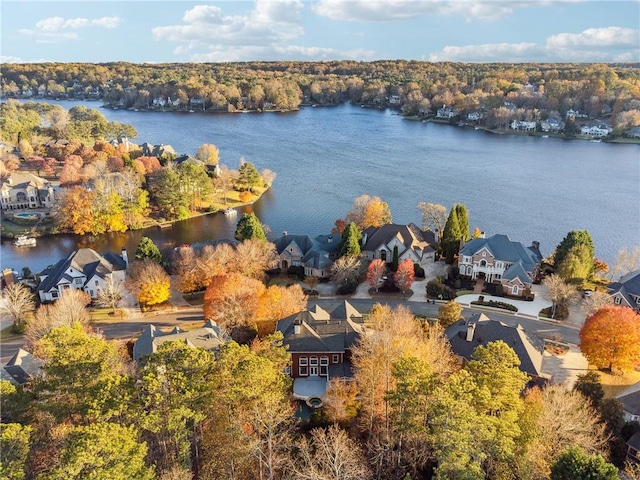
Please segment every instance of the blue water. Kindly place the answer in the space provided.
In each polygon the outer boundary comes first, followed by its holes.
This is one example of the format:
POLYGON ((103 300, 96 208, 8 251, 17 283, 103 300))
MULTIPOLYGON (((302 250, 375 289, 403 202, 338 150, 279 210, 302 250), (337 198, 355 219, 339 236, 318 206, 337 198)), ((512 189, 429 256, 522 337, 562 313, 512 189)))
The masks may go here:
MULTIPOLYGON (((512 135, 498 135, 470 128, 406 120, 392 112, 346 105, 337 107, 304 108, 297 112, 262 114, 226 114, 139 112, 100 109, 108 119, 132 124, 138 131, 137 143, 170 144, 180 153, 194 154, 202 143, 213 143, 220 149, 220 161, 236 169, 241 158, 254 163, 259 170, 267 168, 277 173, 273 188, 252 208, 274 236, 284 232, 315 235, 328 232, 337 218, 344 217, 356 196, 364 193, 380 196, 390 207, 395 223, 421 222, 417 202, 443 203, 448 209, 456 202, 468 206, 471 229, 477 226, 488 234, 501 233, 525 244, 540 240, 542 253, 547 256, 570 230, 587 229, 593 237, 597 256, 612 264, 619 249, 640 244, 640 146, 512 135)), ((218 214, 179 223, 168 229, 91 238, 67 236, 39 240, 37 249, 31 249, 28 256, 6 242, 2 244, 2 264, 20 268, 27 265, 36 272, 79 246, 91 246, 101 251, 135 248, 142 234, 151 236, 162 248, 209 239, 232 237, 237 219, 218 214)), ((98 109, 98 102, 79 102, 98 109)), ((59 102, 68 109, 76 102, 59 102)))

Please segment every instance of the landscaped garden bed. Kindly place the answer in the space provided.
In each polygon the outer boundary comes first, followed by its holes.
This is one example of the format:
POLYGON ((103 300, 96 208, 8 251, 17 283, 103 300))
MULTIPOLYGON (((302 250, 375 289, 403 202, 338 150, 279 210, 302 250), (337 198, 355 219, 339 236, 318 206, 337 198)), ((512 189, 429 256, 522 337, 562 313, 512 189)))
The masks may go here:
POLYGON ((502 309, 514 312, 518 312, 518 308, 511 304, 503 302, 493 300, 483 301, 472 301, 470 305, 476 305, 485 306, 502 309))

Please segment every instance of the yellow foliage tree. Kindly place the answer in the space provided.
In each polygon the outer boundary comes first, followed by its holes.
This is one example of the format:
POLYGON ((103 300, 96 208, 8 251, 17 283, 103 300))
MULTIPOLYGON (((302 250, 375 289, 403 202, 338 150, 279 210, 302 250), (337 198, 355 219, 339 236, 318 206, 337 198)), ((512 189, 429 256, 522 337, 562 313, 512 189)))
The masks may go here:
POLYGON ((171 288, 170 277, 160 265, 154 261, 148 259, 141 261, 133 262, 130 267, 129 272, 129 278, 127 282, 128 289, 135 295, 142 307, 160 304, 168 300, 171 295, 171 288))

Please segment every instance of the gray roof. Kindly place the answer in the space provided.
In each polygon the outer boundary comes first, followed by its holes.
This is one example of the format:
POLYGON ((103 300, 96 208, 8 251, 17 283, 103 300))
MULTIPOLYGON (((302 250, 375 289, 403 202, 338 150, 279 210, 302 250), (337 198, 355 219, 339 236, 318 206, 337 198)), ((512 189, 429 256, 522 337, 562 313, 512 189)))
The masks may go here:
POLYGON ((487 238, 476 238, 467 242, 460 250, 460 255, 472 256, 485 247, 492 255, 495 259, 511 263, 522 262, 522 265, 526 272, 532 272, 542 257, 538 249, 531 247, 526 248, 519 242, 511 241, 507 235, 497 234, 487 238))
MULTIPOLYGON (((44 365, 44 361, 36 357, 32 354, 24 349, 20 348, 16 354, 3 366, 3 370, 13 379, 15 384, 22 385, 26 383, 30 378, 42 373, 42 369, 44 365)), ((2 378, 7 380, 7 376, 3 373, 2 378)))
POLYGON ((623 405, 624 410, 630 414, 635 415, 640 415, 640 382, 637 382, 616 395, 616 399, 620 401, 623 405))
POLYGON ((635 433, 631 436, 627 442, 627 445, 631 446, 633 448, 638 451, 640 451, 640 431, 635 433))
POLYGON ((401 257, 407 250, 412 249, 420 256, 427 251, 434 251, 431 245, 437 243, 434 233, 428 230, 424 231, 418 228, 415 224, 411 223, 407 225, 389 224, 378 227, 369 227, 363 231, 363 236, 367 239, 362 247, 362 251, 376 251, 381 247, 390 243, 397 236, 405 247, 404 251, 398 252, 401 257))
POLYGON ((194 347, 203 348, 207 350, 215 350, 227 340, 216 323, 209 319, 201 328, 185 331, 177 327, 168 332, 164 332, 152 324, 149 324, 134 344, 133 349, 133 359, 137 361, 143 357, 150 355, 157 351, 158 346, 165 342, 172 341, 183 341, 187 345, 194 347))
POLYGON ((304 266, 320 270, 331 266, 339 248, 340 240, 339 235, 320 235, 314 238, 307 235, 293 235, 285 234, 273 240, 278 255, 286 254, 288 247, 293 246, 301 252, 304 266))
POLYGON ((620 278, 617 282, 611 283, 607 287, 611 295, 618 293, 623 296, 628 303, 633 306, 637 305, 634 297, 640 297, 640 269, 629 273, 620 278))
POLYGON ((289 345, 289 352, 343 352, 351 348, 356 341, 360 334, 364 333, 364 327, 362 323, 362 315, 346 301, 330 313, 317 306, 312 311, 306 310, 280 320, 277 324, 276 329, 283 333, 284 344, 289 345), (300 329, 299 333, 295 333, 296 325, 300 329))
POLYGON ((85 276, 87 281, 95 275, 97 275, 103 278, 115 271, 126 269, 126 264, 121 257, 112 253, 102 256, 92 249, 88 248, 82 248, 70 254, 68 258, 60 261, 53 266, 42 271, 39 276, 47 276, 38 286, 38 291, 48 292, 53 288, 63 279, 71 281, 71 277, 66 274, 66 270, 70 267, 82 272, 85 276))
POLYGON ((518 278, 524 283, 531 283, 532 281, 531 277, 527 273, 523 267, 521 261, 518 261, 507 268, 502 276, 503 279, 512 280, 518 278))
POLYGON ((520 325, 513 327, 489 318, 484 313, 474 315, 467 321, 459 321, 448 328, 445 333, 451 344, 454 353, 469 360, 475 348, 480 345, 486 346, 490 342, 502 340, 514 350, 521 362, 519 369, 532 376, 542 377, 542 357, 544 346, 542 340, 533 335, 529 335, 520 325), (475 325, 471 341, 467 341, 467 331, 470 325, 475 325))

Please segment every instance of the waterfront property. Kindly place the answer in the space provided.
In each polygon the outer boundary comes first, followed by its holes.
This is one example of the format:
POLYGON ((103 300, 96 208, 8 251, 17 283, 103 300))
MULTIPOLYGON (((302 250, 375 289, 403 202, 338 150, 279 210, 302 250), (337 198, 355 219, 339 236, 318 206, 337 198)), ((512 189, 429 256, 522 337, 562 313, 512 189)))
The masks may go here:
POLYGON ((389 224, 378 227, 370 227, 364 230, 362 237, 362 254, 367 260, 380 259, 386 262, 392 262, 394 250, 397 246, 398 254, 398 261, 409 259, 415 263, 422 264, 428 261, 433 261, 435 256, 435 250, 433 246, 438 244, 433 232, 419 229, 413 222, 407 225, 389 224))
POLYGON ((109 279, 114 282, 123 282, 128 264, 127 251, 123 249, 120 256, 110 252, 102 256, 94 250, 89 248, 83 248, 71 253, 68 257, 49 267, 40 273, 40 283, 37 288, 38 294, 41 302, 51 302, 57 300, 66 290, 75 289, 84 291, 93 299, 97 298, 99 293, 109 279))
POLYGON ((306 310, 280 320, 275 329, 283 333, 283 341, 291 355, 291 362, 287 372, 294 379, 293 390, 294 398, 307 401, 316 398, 320 399, 325 393, 331 378, 352 378, 351 349, 360 335, 364 334, 363 316, 349 302, 345 301, 330 313, 316 305, 312 310, 306 310))
POLYGON ((612 283, 607 286, 609 293, 612 297, 616 305, 627 306, 636 310, 640 310, 640 269, 629 273, 620 278, 617 282, 612 283))
POLYGON ((482 277, 486 282, 500 285, 504 294, 521 297, 526 296, 539 272, 542 256, 539 249, 539 243, 534 241, 530 247, 525 247, 519 242, 511 241, 508 236, 497 234, 487 238, 482 237, 470 240, 460 250, 458 260, 459 275, 475 280, 482 277))
POLYGON ((5 180, 0 188, 0 205, 3 210, 36 209, 37 208, 50 208, 54 205, 55 199, 55 194, 53 185, 46 180, 31 173, 17 172, 12 174, 5 180))
POLYGON ((320 235, 314 238, 307 235, 290 235, 286 233, 274 240, 275 247, 279 257, 278 265, 284 272, 290 267, 304 267, 304 272, 306 276, 312 276, 322 278, 329 277, 331 273, 331 267, 337 258, 340 241, 340 235, 320 235))

